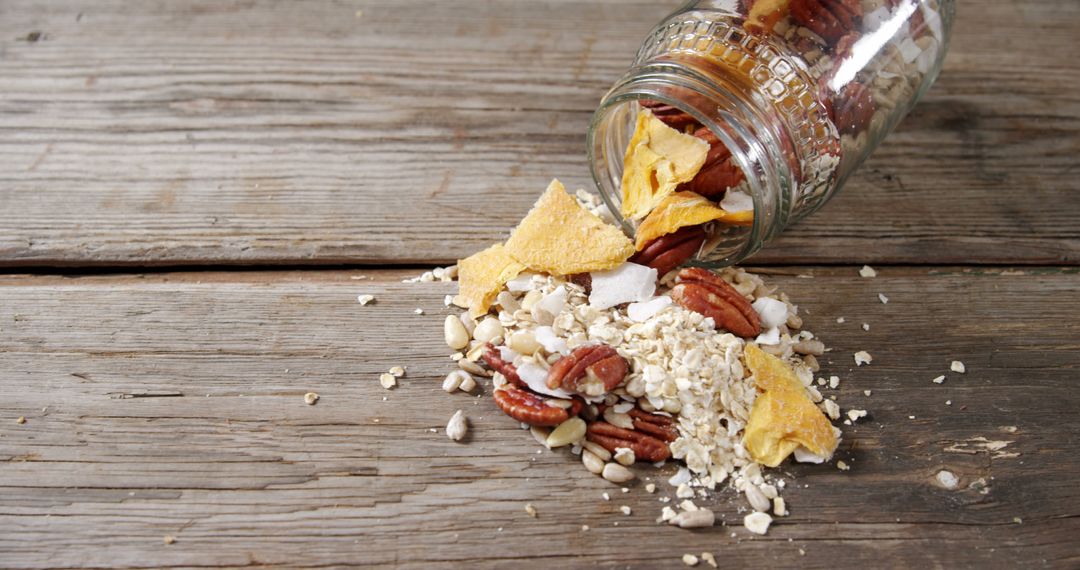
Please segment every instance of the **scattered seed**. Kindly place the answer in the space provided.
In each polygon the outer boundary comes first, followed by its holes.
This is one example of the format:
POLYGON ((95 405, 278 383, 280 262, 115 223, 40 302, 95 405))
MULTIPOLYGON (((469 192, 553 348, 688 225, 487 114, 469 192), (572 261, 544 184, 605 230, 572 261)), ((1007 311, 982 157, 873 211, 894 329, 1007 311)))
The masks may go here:
POLYGON ((837 468, 842 471, 846 471, 850 470, 850 466, 845 462, 842 460, 838 460, 836 463, 837 468))
POLYGON ((622 465, 627 466, 634 464, 636 459, 634 451, 632 449, 623 447, 617 447, 615 450, 614 458, 616 462, 622 465))
POLYGON ((889 298, 883 294, 879 293, 878 296, 879 299, 882 304, 886 304, 889 302, 889 298))
POLYGON ((864 390, 863 392, 866 397, 870 397, 872 394, 872 390, 871 390, 867 389, 869 390, 864 390))
POLYGON ((446 433, 449 438, 454 441, 461 441, 465 436, 468 429, 467 419, 463 411, 464 410, 457 410, 450 419, 446 427, 446 433))
MULTIPOLYGON (((677 526, 681 528, 701 528, 710 527, 715 524, 715 515, 711 510, 705 509, 700 509, 691 511, 685 511, 675 514, 672 518, 668 519, 669 524, 677 526)), ((664 507, 664 509, 670 509, 670 507, 664 507)))
POLYGON ((633 480, 635 477, 634 473, 625 467, 616 463, 607 463, 602 470, 602 477, 607 480, 616 483, 623 483, 633 480))
POLYGON ((395 366, 390 368, 388 372, 397 378, 403 377, 405 374, 405 369, 400 366, 395 366))
POLYGON ((312 392, 309 392, 304 395, 304 402, 308 405, 313 405, 319 400, 320 396, 316 393, 312 392))
POLYGON ((395 376, 389 373, 384 373, 379 376, 379 381, 383 388, 387 389, 391 389, 397 385, 397 380, 395 376))
POLYGON ((792 344, 791 347, 793 351, 799 354, 805 355, 822 356, 826 350, 824 345, 820 340, 814 339, 812 340, 803 340, 792 344))
POLYGON ((171 545, 175 543, 176 541, 175 537, 171 535, 167 535, 163 537, 163 543, 167 545, 171 545))
POLYGON ((778 496, 773 499, 773 511, 774 515, 779 516, 786 516, 788 513, 786 507, 785 500, 781 497, 778 496))
POLYGON ((582 444, 584 448, 592 453, 605 462, 612 460, 612 454, 605 448, 594 442, 585 440, 582 444))
POLYGON ((581 531, 585 532, 590 530, 590 527, 587 525, 582 525, 581 530, 581 531))
POLYGON ((875 270, 868 265, 864 265, 859 272, 860 276, 864 278, 874 278, 877 274, 875 270))
POLYGON ((26 423, 26 418, 23 416, 21 416, 17 418, 16 423, 21 425, 26 423))
POLYGON ((488 377, 493 376, 491 372, 486 370, 479 365, 466 359, 460 359, 457 361, 460 369, 475 376, 484 376, 488 377))
POLYGON ((942 470, 936 474, 936 480, 946 489, 952 490, 957 488, 959 484, 959 478, 953 473, 947 470, 942 470))
POLYGON ((717 568, 718 566, 717 562, 713 554, 709 552, 703 552, 701 555, 701 559, 703 560, 713 568, 717 568))
POLYGON ((466 347, 469 342, 469 334, 460 318, 453 315, 448 315, 444 322, 444 337, 447 344, 451 349, 460 350, 466 347))
POLYGON ((760 512, 755 512, 745 516, 743 520, 744 527, 749 531, 756 534, 762 535, 766 534, 772 521, 772 517, 766 513, 760 512))
POLYGON ((424 310, 421 308, 418 308, 414 309, 414 314, 418 315, 422 315, 424 314, 424 310))
POLYGON ((871 355, 866 351, 859 351, 854 354, 854 360, 857 366, 862 366, 862 365, 871 363, 873 359, 871 355))
POLYGON ((535 506, 530 503, 527 503, 524 508, 526 512, 529 516, 536 519, 538 515, 535 506))
POLYGON ((448 393, 452 393, 458 390, 466 378, 471 379, 471 376, 463 370, 456 370, 451 372, 446 376, 442 385, 442 389, 448 393))
POLYGON ((362 294, 357 297, 358 302, 363 306, 365 306, 373 302, 375 299, 374 295, 368 294, 362 294))
POLYGON ((857 420, 867 416, 867 410, 850 409, 847 411, 847 415, 850 421, 853 422, 857 421, 857 420))
POLYGON ((602 473, 605 465, 604 461, 586 448, 582 453, 582 462, 588 471, 598 475, 602 473))
POLYGON ((754 510, 760 512, 766 512, 770 510, 771 505, 769 500, 756 485, 751 484, 747 484, 744 489, 744 493, 748 501, 754 510))
POLYGON ((950 366, 950 370, 957 373, 963 374, 967 370, 963 362, 953 360, 950 366))
POLYGON ((487 317, 478 324, 473 332, 473 338, 481 344, 491 342, 497 338, 501 338, 505 333, 505 329, 498 319, 493 317, 487 317))
POLYGON ((563 422, 551 432, 546 442, 547 446, 552 449, 572 444, 582 440, 585 436, 587 426, 584 420, 580 418, 574 417, 563 422))
POLYGON ((692 554, 687 553, 682 556, 682 562, 687 566, 692 566, 690 567, 696 566, 699 562, 698 557, 692 554))
POLYGON ((623 505, 624 506, 620 506, 620 510, 624 515, 629 516, 632 514, 632 510, 629 506, 623 505))
POLYGON ((870 329, 870 325, 867 323, 863 323, 862 325, 862 329, 865 331, 869 331, 870 329))
POLYGON ((946 378, 944 375, 940 375, 931 380, 933 381, 932 382, 936 384, 943 384, 946 378))
POLYGON ((829 387, 833 389, 839 388, 838 387, 840 383, 840 377, 834 375, 829 377, 829 387))
POLYGON ((647 492, 651 494, 656 492, 656 485, 652 483, 650 483, 645 486, 646 493, 647 492))
POLYGON ((601 495, 602 499, 605 501, 610 501, 610 497, 609 493, 605 492, 604 491, 601 495))

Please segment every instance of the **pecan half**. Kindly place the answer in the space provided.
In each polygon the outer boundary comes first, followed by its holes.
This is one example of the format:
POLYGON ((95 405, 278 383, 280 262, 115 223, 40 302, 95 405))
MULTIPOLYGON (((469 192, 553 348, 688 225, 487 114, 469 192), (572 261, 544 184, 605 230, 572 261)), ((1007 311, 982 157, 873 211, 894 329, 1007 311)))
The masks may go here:
POLYGON ((679 435, 673 419, 669 417, 650 413, 640 409, 635 408, 627 412, 632 418, 635 429, 653 436, 669 443, 675 441, 679 435))
POLYGON ((578 347, 569 354, 556 361, 550 368, 547 379, 547 386, 552 389, 560 388, 593 396, 598 396, 606 393, 620 384, 626 376, 629 367, 627 361, 610 346, 605 344, 596 344, 578 347))
POLYGON ((654 100, 641 100, 640 103, 643 107, 649 109, 660 120, 669 126, 680 131, 686 131, 688 127, 697 125, 697 121, 690 115, 674 106, 654 100))
POLYGON ((588 425, 586 439, 595 443, 614 453, 616 448, 623 447, 633 450, 636 459, 651 462, 661 461, 670 458, 671 452, 666 442, 650 435, 636 431, 624 429, 602 421, 597 421, 588 425))
POLYGON ((578 274, 574 274, 567 277, 570 282, 580 286, 584 289, 586 294, 590 294, 592 289, 592 278, 590 273, 580 273, 578 274))
POLYGON ((700 248, 706 238, 705 231, 701 225, 681 228, 673 233, 662 236, 651 241, 640 251, 630 258, 631 262, 650 267, 656 269, 660 277, 689 260, 700 248))
POLYGON ((860 0, 793 0, 790 5, 790 14, 793 20, 800 25, 809 29, 834 46, 845 34, 857 30, 863 15, 860 0))
POLYGON ((497 406, 509 417, 532 426, 556 426, 579 413, 582 406, 581 400, 574 399, 569 409, 547 404, 544 397, 523 389, 508 385, 494 391, 493 396, 497 406))
POLYGON ((735 186, 743 180, 742 170, 736 165, 730 151, 716 136, 708 127, 702 127, 694 132, 694 136, 701 139, 710 144, 710 149, 706 157, 705 163, 693 179, 680 185, 677 190, 694 192, 712 200, 718 200, 722 198, 727 188, 735 186))
POLYGON ((834 96, 830 111, 833 121, 840 133, 855 134, 867 129, 876 110, 871 91, 864 85, 854 81, 847 84, 842 91, 834 96))
POLYGON ((730 285, 718 276, 709 271, 698 268, 686 268, 679 271, 680 282, 671 290, 670 295, 675 302, 687 309, 712 318, 716 327, 724 329, 744 338, 754 337, 761 332, 760 317, 747 300, 730 285))
POLYGON ((495 371, 503 375, 511 385, 525 389, 527 386, 517 373, 516 368, 513 364, 502 359, 499 349, 494 346, 490 343, 487 343, 484 351, 482 357, 486 364, 495 371))

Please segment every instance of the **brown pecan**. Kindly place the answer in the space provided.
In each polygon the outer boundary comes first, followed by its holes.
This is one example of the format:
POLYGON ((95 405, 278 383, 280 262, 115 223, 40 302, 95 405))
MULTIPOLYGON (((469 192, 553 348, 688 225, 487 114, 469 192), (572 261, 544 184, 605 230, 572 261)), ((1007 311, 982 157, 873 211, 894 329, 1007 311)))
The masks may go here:
POLYGON ((653 100, 641 100, 640 103, 643 107, 649 109, 660 120, 669 126, 680 131, 686 131, 688 127, 697 126, 697 121, 691 115, 671 105, 653 100))
POLYGON ((759 335, 761 328, 759 316, 747 300, 730 285, 711 272, 700 268, 686 268, 679 271, 680 282, 671 290, 670 295, 674 301, 685 308, 712 318, 716 327, 725 329, 739 336, 747 338, 759 335))
POLYGON ((590 273, 580 273, 567 276, 570 282, 580 286, 584 289, 586 294, 590 294, 592 287, 592 278, 590 273))
POLYGON ((606 393, 620 384, 628 372, 628 362, 610 346, 605 344, 593 344, 579 347, 553 364, 548 372, 547 383, 548 388, 580 392, 592 396, 598 396, 606 393))
POLYGON ((661 277, 673 269, 680 266, 691 258, 700 248, 706 239, 706 235, 702 225, 684 227, 673 233, 662 236, 653 240, 633 256, 629 261, 656 269, 661 277))
POLYGON ((509 383, 519 388, 527 388, 526 384, 522 381, 513 364, 502 359, 499 349, 488 342, 484 351, 482 357, 488 366, 505 377, 509 383))
POLYGON ((792 0, 790 7, 790 14, 793 20, 800 25, 811 30, 834 47, 843 35, 857 30, 863 16, 860 0, 792 0))
POLYGON ((678 187, 678 191, 689 191, 697 193, 712 200, 718 200, 722 198, 727 188, 735 186, 743 180, 743 172, 736 164, 729 149, 718 139, 713 131, 706 127, 702 127, 694 132, 694 136, 701 139, 711 145, 704 164, 692 180, 682 184, 678 187))
POLYGON ((847 134, 856 134, 866 129, 869 125, 875 111, 875 106, 871 92, 865 85, 854 81, 847 84, 842 91, 834 96, 830 110, 832 118, 839 132, 847 134))
POLYGON ((639 431, 646 433, 669 443, 675 441, 679 435, 672 418, 650 413, 635 407, 628 412, 633 421, 634 428, 639 431))
POLYGON ((493 396, 497 405, 505 414, 514 419, 532 426, 556 426, 574 416, 580 409, 580 403, 576 401, 569 409, 546 404, 544 397, 513 386, 508 385, 494 391, 493 396))
POLYGON ((671 453, 667 443, 653 436, 636 431, 624 429, 602 421, 597 421, 588 425, 586 438, 613 453, 617 448, 624 447, 633 450, 636 459, 651 462, 661 461, 670 458, 671 453))

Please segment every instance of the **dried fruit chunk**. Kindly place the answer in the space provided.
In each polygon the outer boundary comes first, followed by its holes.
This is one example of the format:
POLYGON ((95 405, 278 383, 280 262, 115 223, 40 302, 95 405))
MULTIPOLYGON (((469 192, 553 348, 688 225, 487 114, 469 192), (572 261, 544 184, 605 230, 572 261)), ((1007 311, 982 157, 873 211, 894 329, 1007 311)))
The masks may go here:
POLYGON ((700 248, 707 236, 702 226, 691 226, 682 228, 675 232, 657 238, 648 243, 630 259, 631 262, 650 267, 657 270, 658 275, 662 276, 689 260, 700 248))
POLYGON ((615 453, 617 448, 628 448, 634 451, 635 459, 651 462, 661 461, 670 458, 671 453, 667 444, 656 437, 643 433, 618 427, 603 421, 598 421, 588 425, 587 439, 602 446, 610 452, 615 453))
POLYGON ((770 33, 778 21, 784 17, 787 13, 790 0, 752 0, 747 19, 743 26, 749 31, 757 33, 770 33))
POLYGON ((710 150, 707 155, 705 163, 692 180, 679 186, 676 190, 694 192, 712 200, 720 200, 728 188, 738 185, 744 178, 742 170, 736 164, 729 149, 719 141, 714 132, 705 126, 694 132, 694 136, 699 138, 710 144, 710 150))
POLYGON ((566 191, 558 180, 554 180, 514 231, 506 244, 506 253, 522 264, 535 271, 559 275, 567 275, 612 269, 633 255, 634 247, 621 231, 580 206, 566 191))
POLYGON ((568 391, 575 391, 590 396, 599 396, 605 394, 619 385, 625 377, 629 369, 627 361, 610 346, 605 344, 596 344, 578 347, 568 355, 561 358, 550 368, 547 379, 547 386, 552 389, 561 388, 568 391))
POLYGON ((490 306, 507 281, 511 280, 524 270, 525 266, 513 259, 503 245, 497 244, 458 262, 459 294, 455 302, 469 308, 469 314, 474 317, 486 314, 490 306))
POLYGON ((811 30, 831 45, 835 45, 845 35, 856 30, 862 19, 862 8, 859 0, 791 0, 790 13, 793 20, 799 24, 811 30))
POLYGON ((756 386, 765 391, 755 399, 744 433, 744 445, 755 461, 774 468, 801 445, 817 456, 830 457, 835 450, 838 442, 833 427, 825 416, 810 399, 793 369, 778 358, 769 354, 752 344, 748 344, 743 352, 747 367, 754 374, 756 386))
POLYGON ((747 300, 730 285, 722 279, 709 271, 698 268, 686 268, 679 271, 680 282, 671 290, 670 295, 675 302, 688 309, 714 319, 715 327, 724 329, 744 338, 756 337, 761 331, 760 317, 747 300))
POLYGON ((494 391, 493 396, 498 407, 508 416, 520 422, 533 426, 555 427, 561 424, 571 417, 576 416, 580 409, 581 403, 575 399, 569 409, 547 404, 545 398, 528 391, 508 385, 494 391))
POLYGON ((664 199, 637 228, 635 235, 636 246, 640 251, 650 242, 658 237, 672 233, 683 227, 699 225, 713 221, 734 225, 747 225, 753 222, 753 211, 729 212, 715 205, 707 199, 693 192, 677 192, 664 199))
POLYGON ((635 131, 624 156, 624 170, 622 180, 622 199, 621 212, 626 219, 637 220, 649 214, 662 200, 675 191, 678 185, 692 180, 704 164, 709 150, 709 144, 696 137, 682 133, 668 126, 647 109, 642 109, 638 115, 635 131))

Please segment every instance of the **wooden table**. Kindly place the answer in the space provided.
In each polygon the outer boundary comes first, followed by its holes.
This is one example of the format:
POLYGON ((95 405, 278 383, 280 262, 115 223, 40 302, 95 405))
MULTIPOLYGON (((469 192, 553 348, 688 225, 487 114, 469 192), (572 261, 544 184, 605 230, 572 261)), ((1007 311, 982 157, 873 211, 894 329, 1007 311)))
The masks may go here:
POLYGON ((760 538, 740 528, 742 500, 728 492, 708 502, 731 525, 689 532, 655 524, 661 504, 638 483, 627 494, 583 470, 567 451, 543 451, 486 397, 448 396, 438 386, 451 365, 441 339, 442 301, 454 284, 400 282, 503 238, 553 175, 573 186, 589 186, 583 143, 587 122, 599 97, 628 64, 643 35, 677 3, 612 0, 495 1, 3 0, 0 4, 0 384, 0 567, 289 567, 680 567, 683 553, 713 552, 726 567, 1077 567, 1080 563, 1080 384, 1080 158, 1080 3, 1042 0, 961 2, 952 53, 938 84, 833 202, 752 260, 789 292, 830 347, 823 372, 841 376, 840 403, 871 412, 846 433, 840 455, 852 468, 787 467, 797 485, 785 493, 791 513, 760 538), (475 423, 467 443, 452 444, 440 431, 457 408, 465 408, 475 423), (376 376, 395 364, 409 367, 398 389, 382 390, 376 376), (933 384, 954 359, 967 363, 967 373, 933 384), (944 468, 960 477, 958 489, 943 489, 934 476, 944 468), (873 364, 855 369, 851 354, 869 350, 873 364), (858 277, 863 262, 878 268, 877 279, 858 277), (360 292, 377 296, 369 307, 355 303, 360 292), (302 401, 309 390, 323 397, 312 407, 302 401))

